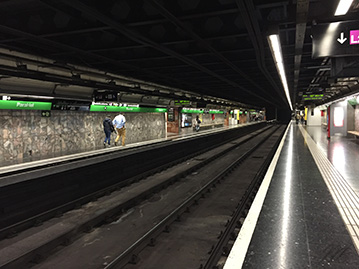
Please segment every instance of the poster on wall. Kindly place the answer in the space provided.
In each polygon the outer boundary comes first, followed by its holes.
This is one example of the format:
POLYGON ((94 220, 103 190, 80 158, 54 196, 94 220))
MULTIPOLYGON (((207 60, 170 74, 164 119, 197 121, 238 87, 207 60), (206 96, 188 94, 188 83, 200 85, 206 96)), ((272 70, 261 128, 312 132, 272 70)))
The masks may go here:
POLYGON ((175 121, 175 112, 173 108, 169 108, 168 111, 168 121, 171 122, 175 121))
POLYGON ((334 126, 337 127, 343 127, 344 123, 344 111, 343 107, 335 107, 334 110, 334 126))
POLYGON ((182 128, 187 127, 192 127, 192 114, 186 114, 182 113, 181 116, 181 126, 182 128))

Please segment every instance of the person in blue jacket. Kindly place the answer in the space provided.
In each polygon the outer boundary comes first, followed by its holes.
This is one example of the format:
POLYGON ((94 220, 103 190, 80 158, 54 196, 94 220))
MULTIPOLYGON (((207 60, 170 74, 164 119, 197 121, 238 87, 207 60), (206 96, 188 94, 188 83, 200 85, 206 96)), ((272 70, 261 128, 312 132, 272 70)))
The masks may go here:
POLYGON ((103 124, 105 136, 105 139, 103 143, 104 145, 105 148, 107 142, 110 147, 110 145, 111 133, 115 130, 111 120, 109 116, 108 116, 104 119, 103 124))

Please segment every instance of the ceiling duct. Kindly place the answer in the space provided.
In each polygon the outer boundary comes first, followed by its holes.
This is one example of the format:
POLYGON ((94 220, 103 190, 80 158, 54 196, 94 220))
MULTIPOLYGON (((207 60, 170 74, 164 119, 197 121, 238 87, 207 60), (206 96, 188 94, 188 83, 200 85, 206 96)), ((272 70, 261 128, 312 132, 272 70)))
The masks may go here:
POLYGON ((134 103, 138 103, 142 102, 143 95, 135 94, 121 94, 119 99, 121 102, 134 103))
POLYGON ((147 104, 157 104, 159 100, 159 97, 151 96, 143 96, 142 101, 142 103, 147 104))
POLYGON ((57 96, 77 97, 84 98, 88 98, 90 101, 92 98, 94 89, 86 87, 76 86, 70 85, 72 86, 62 85, 56 85, 56 89, 55 87, 54 92, 56 95, 57 96))
POLYGON ((55 85, 54 83, 42 81, 36 81, 31 79, 15 78, 1 78, 0 81, 0 88, 2 92, 12 93, 25 94, 34 94, 47 95, 51 95, 55 85))
POLYGON ((160 105, 164 105, 169 106, 171 102, 171 101, 172 100, 168 99, 159 98, 158 103, 160 105))

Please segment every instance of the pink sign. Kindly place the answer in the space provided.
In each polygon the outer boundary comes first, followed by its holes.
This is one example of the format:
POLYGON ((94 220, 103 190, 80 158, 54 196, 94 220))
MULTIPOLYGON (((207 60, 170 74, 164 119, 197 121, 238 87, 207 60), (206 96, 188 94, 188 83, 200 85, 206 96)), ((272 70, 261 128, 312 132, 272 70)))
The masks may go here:
POLYGON ((350 31, 350 44, 352 45, 359 44, 359 30, 354 30, 350 31))

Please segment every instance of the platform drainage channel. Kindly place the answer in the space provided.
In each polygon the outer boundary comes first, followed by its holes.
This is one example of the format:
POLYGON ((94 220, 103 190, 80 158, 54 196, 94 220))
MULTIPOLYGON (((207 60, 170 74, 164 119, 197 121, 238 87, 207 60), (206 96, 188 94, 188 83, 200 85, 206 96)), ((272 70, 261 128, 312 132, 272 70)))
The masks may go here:
POLYGON ((306 142, 323 178, 335 202, 352 239, 354 243, 356 249, 359 255, 359 198, 352 188, 350 186, 347 181, 332 164, 327 158, 323 151, 318 148, 316 144, 310 136, 304 129, 301 125, 299 127, 306 142))

